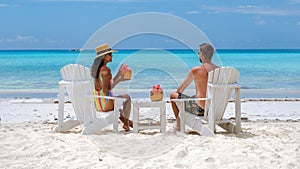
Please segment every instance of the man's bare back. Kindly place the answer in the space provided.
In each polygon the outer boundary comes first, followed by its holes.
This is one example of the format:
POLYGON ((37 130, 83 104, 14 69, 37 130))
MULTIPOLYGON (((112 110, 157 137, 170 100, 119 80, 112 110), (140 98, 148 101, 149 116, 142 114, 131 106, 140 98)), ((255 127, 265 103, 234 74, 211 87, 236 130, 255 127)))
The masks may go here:
MULTIPOLYGON (((219 67, 211 63, 204 63, 203 65, 195 67, 191 69, 192 74, 193 74, 196 91, 196 98, 204 98, 206 97, 206 93, 208 77, 208 72, 209 72, 219 67)), ((197 103, 200 107, 204 108, 205 106, 205 101, 197 101, 197 103)))

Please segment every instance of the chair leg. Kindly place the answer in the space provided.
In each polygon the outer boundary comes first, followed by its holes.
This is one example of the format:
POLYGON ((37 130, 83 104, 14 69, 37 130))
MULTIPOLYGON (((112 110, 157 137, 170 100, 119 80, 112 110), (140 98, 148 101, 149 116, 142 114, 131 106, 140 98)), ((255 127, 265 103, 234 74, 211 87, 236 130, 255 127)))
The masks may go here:
POLYGON ((235 110, 236 122, 236 126, 235 133, 237 134, 241 132, 241 109, 240 94, 240 89, 239 87, 235 89, 235 110))
POLYGON ((229 133, 234 133, 236 129, 236 126, 234 124, 230 123, 221 123, 217 125, 219 126, 225 130, 229 133))
POLYGON ((75 127, 80 125, 80 122, 77 120, 69 120, 62 123, 62 124, 58 126, 55 130, 59 132, 64 132, 69 130, 75 127))

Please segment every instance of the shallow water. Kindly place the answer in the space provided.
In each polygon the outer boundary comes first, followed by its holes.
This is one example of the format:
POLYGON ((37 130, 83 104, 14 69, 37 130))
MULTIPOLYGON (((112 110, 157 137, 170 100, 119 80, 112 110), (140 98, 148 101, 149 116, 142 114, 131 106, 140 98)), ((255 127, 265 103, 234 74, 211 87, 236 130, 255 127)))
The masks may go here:
MULTIPOLYGON (((93 61, 95 55, 94 51, 74 52, 67 50, 13 50, 11 51, 0 51, 0 82, 0 97, 57 97, 58 83, 61 79, 59 71, 64 65, 72 63, 78 63, 90 67, 93 61)), ((257 97, 261 98, 270 97, 300 97, 300 66, 300 50, 218 50, 214 57, 214 62, 222 66, 232 66, 238 69, 240 73, 239 83, 242 89, 241 97, 257 97)), ((147 97, 153 84, 160 84, 166 92, 165 97, 170 92, 176 89, 178 85, 182 82, 189 69, 200 64, 197 56, 196 51, 186 50, 120 50, 113 55, 113 62, 108 64, 114 74, 122 62, 129 65, 133 71, 133 79, 118 86, 116 90, 129 90, 133 97, 147 97)), ((193 91, 193 84, 188 89, 193 91)))

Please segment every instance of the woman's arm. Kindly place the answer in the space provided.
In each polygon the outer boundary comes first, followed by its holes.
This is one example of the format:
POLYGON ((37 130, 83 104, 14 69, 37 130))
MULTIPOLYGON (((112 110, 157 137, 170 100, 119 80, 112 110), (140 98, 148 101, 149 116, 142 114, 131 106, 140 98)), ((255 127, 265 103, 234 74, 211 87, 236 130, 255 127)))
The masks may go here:
POLYGON ((99 77, 96 77, 94 80, 94 86, 96 91, 100 91, 102 88, 102 86, 100 82, 99 77))
POLYGON ((124 81, 122 79, 124 78, 121 76, 118 78, 114 78, 112 85, 111 84, 112 90, 119 82, 124 81))
POLYGON ((123 80, 121 71, 119 70, 117 74, 114 76, 112 86, 111 84, 112 89, 120 82, 123 80))
POLYGON ((117 74, 114 76, 113 81, 117 81, 122 75, 122 72, 119 70, 117 74))
POLYGON ((128 80, 130 79, 124 79, 123 74, 122 76, 122 71, 121 70, 123 65, 123 63, 120 67, 118 72, 113 79, 112 88, 114 88, 119 82, 128 80))
POLYGON ((100 75, 102 78, 102 91, 105 93, 109 91, 111 91, 112 87, 110 82, 112 78, 111 72, 109 68, 107 67, 105 67, 101 69, 100 75))

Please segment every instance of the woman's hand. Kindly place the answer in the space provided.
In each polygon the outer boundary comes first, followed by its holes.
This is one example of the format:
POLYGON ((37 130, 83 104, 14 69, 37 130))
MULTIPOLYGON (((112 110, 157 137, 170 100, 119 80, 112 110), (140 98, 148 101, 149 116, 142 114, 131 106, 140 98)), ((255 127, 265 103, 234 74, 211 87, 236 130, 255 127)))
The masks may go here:
POLYGON ((122 64, 119 69, 118 75, 119 74, 120 75, 120 79, 118 80, 122 81, 126 81, 131 79, 126 79, 124 78, 124 74, 130 70, 130 69, 126 64, 122 64))
POLYGON ((122 64, 119 69, 118 73, 114 76, 113 81, 112 88, 113 88, 120 82, 129 80, 131 79, 126 79, 124 78, 124 74, 129 68, 127 65, 123 64, 122 64))
POLYGON ((121 77, 120 75, 120 79, 119 77, 120 81, 127 81, 131 79, 125 79, 123 75, 121 77))

